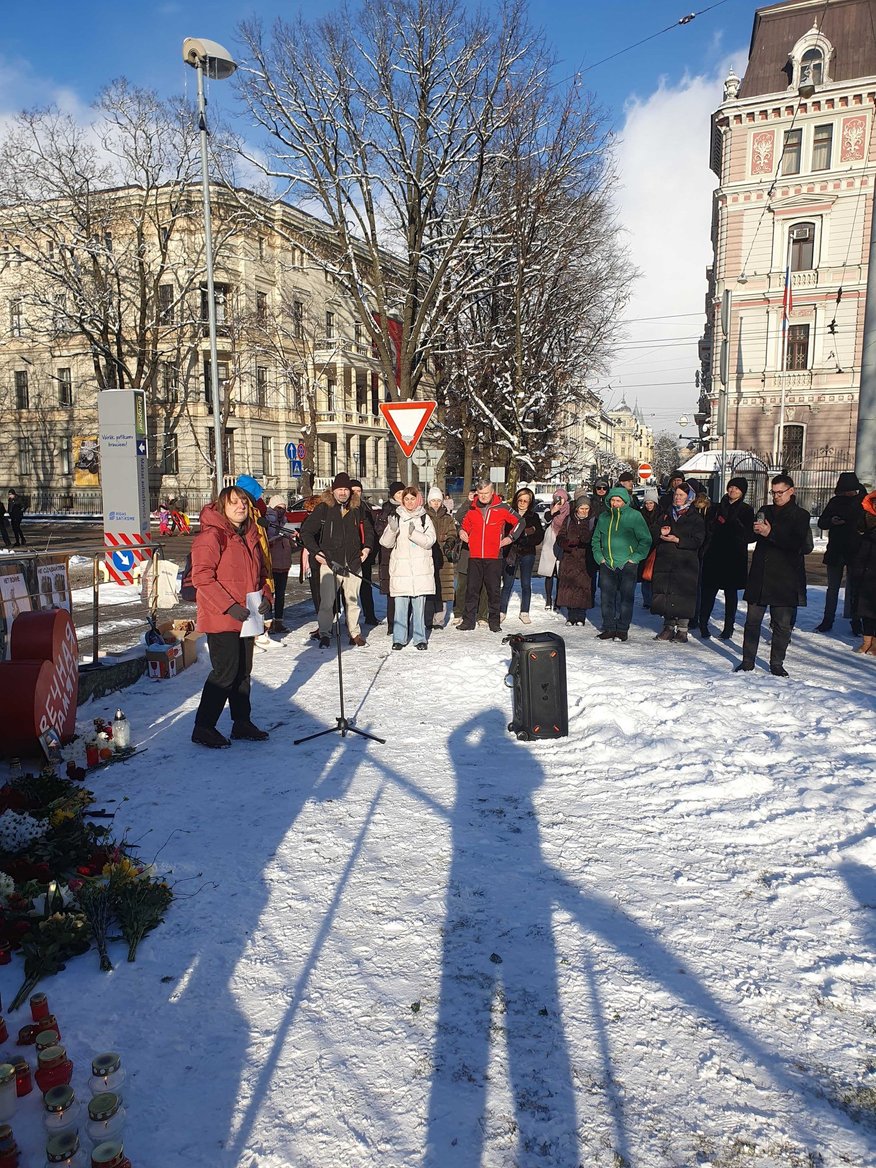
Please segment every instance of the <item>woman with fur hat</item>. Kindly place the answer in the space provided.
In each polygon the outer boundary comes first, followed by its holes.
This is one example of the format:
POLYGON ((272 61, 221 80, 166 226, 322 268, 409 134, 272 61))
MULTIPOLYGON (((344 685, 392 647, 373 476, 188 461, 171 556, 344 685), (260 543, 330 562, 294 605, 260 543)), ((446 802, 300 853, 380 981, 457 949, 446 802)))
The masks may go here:
POLYGON ((545 608, 550 611, 554 606, 553 601, 554 585, 558 572, 558 563, 563 551, 555 545, 557 537, 570 513, 569 495, 565 489, 559 488, 554 491, 542 542, 537 571, 544 578, 545 608))
POLYGON ((500 619, 504 620, 507 614, 508 601, 512 592, 516 575, 519 571, 521 586, 521 605, 519 619, 523 624, 530 624, 531 580, 537 548, 544 538, 544 528, 535 508, 535 498, 533 492, 527 488, 520 488, 513 497, 512 510, 519 514, 524 523, 524 529, 517 541, 504 549, 503 583, 500 600, 500 619))
POLYGON ((393 638, 393 650, 401 650, 408 641, 408 609, 413 609, 413 639, 417 649, 426 650, 425 605, 426 596, 434 591, 434 568, 432 548, 436 540, 436 528, 427 515, 419 488, 412 485, 404 488, 401 502, 380 538, 383 548, 391 549, 389 569, 391 595, 395 600, 393 638))
POLYGON ((724 625, 719 637, 726 641, 732 637, 737 609, 739 590, 745 588, 748 571, 748 546, 754 539, 753 525, 755 516, 753 508, 744 501, 748 486, 747 480, 740 475, 729 480, 726 492, 721 501, 710 508, 707 518, 707 545, 703 559, 699 627, 700 634, 705 640, 711 636, 708 626, 718 591, 724 592, 724 625))
POLYGON ((655 639, 663 641, 687 642, 689 624, 695 613, 700 570, 700 550, 705 540, 705 522, 694 506, 697 493, 693 487, 681 483, 673 492, 673 505, 664 517, 660 528, 652 579, 653 593, 651 611, 664 617, 663 628, 655 639))
POLYGON ((586 611, 593 606, 592 576, 594 567, 591 545, 595 522, 591 515, 591 499, 585 488, 580 488, 573 496, 572 512, 566 520, 557 538, 557 542, 563 553, 559 565, 556 603, 558 608, 564 607, 568 610, 567 624, 584 626, 586 622, 586 611))

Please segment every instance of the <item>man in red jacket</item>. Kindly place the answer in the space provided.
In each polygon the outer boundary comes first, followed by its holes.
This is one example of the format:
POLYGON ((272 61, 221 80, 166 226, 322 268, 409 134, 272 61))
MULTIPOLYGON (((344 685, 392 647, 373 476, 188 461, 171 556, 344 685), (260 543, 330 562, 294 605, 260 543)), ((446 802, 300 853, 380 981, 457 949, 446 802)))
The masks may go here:
POLYGON ((492 483, 482 479, 477 486, 477 496, 462 522, 459 538, 468 546, 469 558, 464 619, 458 627, 461 632, 474 630, 479 596, 482 586, 487 589, 489 623, 490 631, 500 632, 500 602, 502 567, 502 548, 511 544, 524 530, 524 521, 508 504, 495 496, 492 483))

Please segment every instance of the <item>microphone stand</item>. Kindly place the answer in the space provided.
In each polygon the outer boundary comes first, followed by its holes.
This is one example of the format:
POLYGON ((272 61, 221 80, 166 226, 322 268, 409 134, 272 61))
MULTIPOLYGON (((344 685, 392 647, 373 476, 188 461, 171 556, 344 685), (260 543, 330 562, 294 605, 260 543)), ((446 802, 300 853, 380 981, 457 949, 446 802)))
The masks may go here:
POLYGON ((335 589, 334 620, 333 626, 337 645, 337 660, 340 714, 336 719, 336 725, 292 741, 294 746, 338 731, 344 738, 350 733, 384 744, 386 740, 361 730, 351 724, 345 715, 340 625, 340 578, 351 575, 356 576, 343 566, 333 562, 330 566, 335 589))

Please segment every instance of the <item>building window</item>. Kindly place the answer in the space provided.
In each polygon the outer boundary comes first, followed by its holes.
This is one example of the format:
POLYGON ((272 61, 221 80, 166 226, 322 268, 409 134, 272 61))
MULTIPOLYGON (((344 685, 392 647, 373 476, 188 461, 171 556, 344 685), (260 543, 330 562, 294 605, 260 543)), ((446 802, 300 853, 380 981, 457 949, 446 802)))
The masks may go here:
MULTIPOLYGON (((223 441, 224 457, 223 472, 225 476, 235 476, 234 453, 234 431, 225 429, 223 441)), ((207 430, 207 440, 208 460, 211 465, 215 465, 215 432, 212 426, 207 430)))
POLYGON ((29 395, 28 372, 25 370, 16 370, 14 376, 15 390, 16 408, 20 410, 25 410, 29 408, 29 395))
POLYGON ((52 299, 52 329, 55 334, 67 332, 67 298, 64 292, 55 293, 52 299))
POLYGON ((178 436, 175 432, 165 434, 164 445, 162 473, 166 475, 178 475, 179 471, 178 444, 178 436))
POLYGON ((801 167, 802 129, 793 129, 785 132, 782 159, 782 175, 799 175, 801 167))
POLYGON ((18 462, 19 476, 24 477, 31 475, 31 452, 30 439, 26 437, 22 437, 19 441, 18 462))
POLYGON ((272 437, 263 436, 261 440, 262 452, 262 463, 263 473, 267 476, 274 476, 274 470, 273 440, 272 437))
POLYGON ((177 366, 171 362, 164 362, 162 365, 162 393, 164 401, 172 403, 177 401, 178 393, 178 373, 177 366))
POLYGON ((790 267, 792 272, 812 270, 814 266, 815 223, 810 222, 794 224, 789 228, 790 248, 790 267))
POLYGON ((334 413, 336 408, 336 392, 337 384, 335 378, 329 377, 326 383, 326 408, 328 413, 334 413))
POLYGON ((830 170, 831 163, 833 126, 831 124, 815 126, 813 140, 812 171, 830 170))
POLYGON ((822 51, 817 48, 811 48, 804 53, 801 59, 799 84, 821 85, 823 81, 824 69, 824 60, 822 51))
POLYGON ((292 325, 293 337, 296 339, 302 339, 304 334, 304 303, 300 300, 293 300, 292 305, 292 325))
POLYGON ((174 290, 172 284, 161 284, 158 289, 159 313, 159 324, 164 325, 173 325, 175 321, 174 290))
POLYGON ((72 406, 73 399, 72 388, 72 371, 70 367, 62 367, 58 369, 57 381, 58 391, 58 402, 59 406, 64 407, 72 406))
POLYGON ((808 369, 809 332, 811 327, 807 324, 789 325, 787 340, 787 350, 785 368, 789 371, 796 371, 808 369))
POLYGON ((10 333, 12 337, 21 337, 23 334, 23 320, 22 301, 21 297, 16 296, 10 300, 10 333))
POLYGON ((256 291, 256 322, 259 327, 265 327, 268 322, 268 294, 264 291, 256 291))
POLYGON ((256 370, 256 403, 258 407, 263 408, 267 406, 268 402, 268 368, 260 365, 256 370))
POLYGON ((59 467, 61 475, 70 475, 72 472, 72 439, 68 436, 60 437, 59 458, 59 467))
MULTIPOLYGON (((211 364, 210 359, 205 359, 203 365, 204 387, 205 400, 212 410, 211 364)), ((223 398, 228 377, 228 372, 229 368, 227 362, 218 362, 217 365, 219 397, 221 402, 223 398)))
POLYGON ((291 409, 298 411, 302 410, 302 380, 301 373, 296 370, 292 370, 289 375, 290 405, 291 409))
POLYGON ((788 469, 798 469, 802 467, 803 461, 805 426, 798 424, 785 424, 782 429, 782 453, 781 462, 782 466, 788 469))
POLYGON ((326 339, 334 339, 335 321, 335 313, 330 310, 326 310, 325 315, 325 335, 326 339))
MULTIPOLYGON (((214 297, 217 331, 221 331, 222 335, 227 335, 227 331, 229 296, 229 287, 225 284, 214 284, 215 297, 214 297)), ((209 329, 209 306, 208 291, 206 285, 201 286, 201 319, 204 325, 203 335, 208 335, 209 329)))
POLYGON ((364 437, 360 437, 358 443, 357 477, 364 478, 368 476, 367 447, 368 440, 364 437))

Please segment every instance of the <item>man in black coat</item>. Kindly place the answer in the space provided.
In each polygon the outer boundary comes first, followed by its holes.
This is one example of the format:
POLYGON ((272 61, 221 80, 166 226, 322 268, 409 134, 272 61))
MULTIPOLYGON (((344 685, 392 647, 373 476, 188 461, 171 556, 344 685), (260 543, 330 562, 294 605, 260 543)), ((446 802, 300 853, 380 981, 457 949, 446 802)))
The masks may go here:
POLYGON ((6 507, 2 500, 0 500, 0 534, 2 534, 2 539, 5 546, 10 548, 10 543, 9 532, 6 523, 7 512, 6 507))
POLYGON ((754 510, 743 500, 749 486, 745 477, 739 476, 729 479, 726 493, 719 503, 712 505, 707 516, 707 543, 703 560, 700 611, 700 634, 706 640, 710 635, 708 624, 719 589, 724 591, 724 626, 720 638, 728 641, 733 634, 738 601, 738 591, 746 586, 748 570, 748 545, 753 539, 754 510))
POLYGON ((854 562, 859 538, 857 528, 863 513, 861 503, 864 493, 855 472, 844 472, 839 475, 834 496, 830 499, 818 520, 818 527, 828 535, 828 544, 824 559, 827 570, 827 586, 823 619, 814 631, 823 633, 831 631, 835 617, 839 591, 845 571, 846 587, 844 616, 849 617, 852 611, 851 584, 849 566, 854 562))
POLYGON ((753 670, 766 608, 770 609, 772 636, 769 671, 775 676, 788 677, 783 664, 798 606, 806 606, 806 585, 805 556, 812 546, 810 513, 796 504, 794 482, 788 475, 779 474, 772 479, 770 493, 774 502, 759 512, 753 527, 756 542, 744 596, 749 606, 744 631, 742 661, 735 672, 753 670))
POLYGON ((359 625, 359 594, 361 564, 373 549, 374 528, 361 523, 361 509, 356 498, 352 497, 351 480, 348 474, 341 472, 335 476, 330 489, 301 526, 300 536, 311 557, 312 565, 320 572, 319 647, 329 646, 337 586, 333 570, 337 571, 346 604, 347 622, 350 645, 365 646, 359 625))

